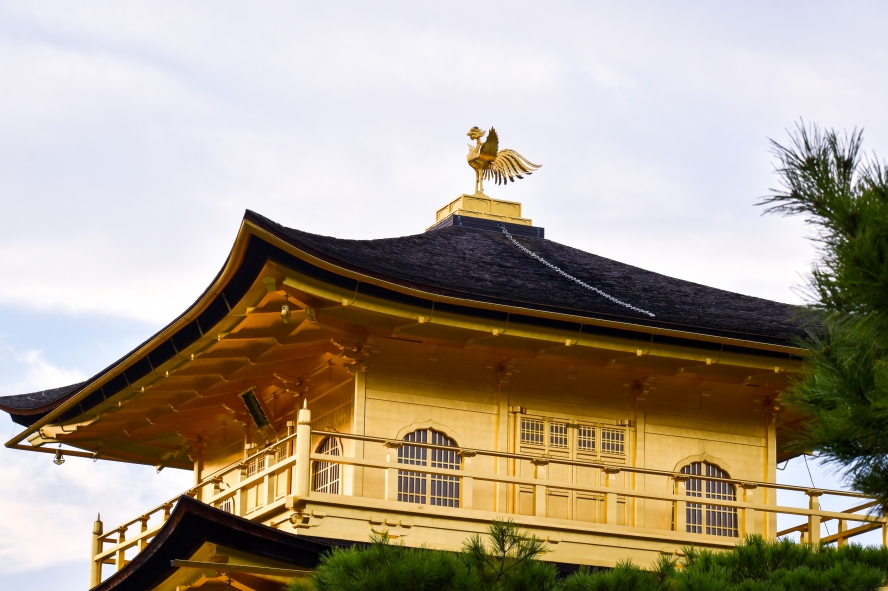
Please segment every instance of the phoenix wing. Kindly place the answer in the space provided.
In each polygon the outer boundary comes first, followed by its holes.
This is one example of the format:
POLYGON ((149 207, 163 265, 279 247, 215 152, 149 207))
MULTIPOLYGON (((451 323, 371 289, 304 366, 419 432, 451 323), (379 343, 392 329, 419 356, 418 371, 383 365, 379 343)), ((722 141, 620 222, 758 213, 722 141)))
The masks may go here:
MULTIPOLYGON (((522 179, 524 175, 530 175, 534 171, 542 167, 531 162, 514 150, 505 149, 498 152, 496 157, 490 165, 484 172, 484 178, 487 179, 493 178, 496 184, 505 184, 510 181, 513 182, 517 179, 522 179)), ((491 128, 491 134, 495 138, 494 132, 491 128)))
POLYGON ((483 144, 481 145, 480 154, 481 159, 487 162, 493 162, 497 155, 498 151, 498 136, 494 128, 491 127, 487 137, 483 144))

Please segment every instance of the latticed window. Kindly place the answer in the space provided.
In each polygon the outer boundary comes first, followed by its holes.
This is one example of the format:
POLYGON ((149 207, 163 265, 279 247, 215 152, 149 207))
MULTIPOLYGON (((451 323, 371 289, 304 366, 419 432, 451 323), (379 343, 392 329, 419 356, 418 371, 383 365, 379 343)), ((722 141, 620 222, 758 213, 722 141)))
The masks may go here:
MULTIPOLYGON (((339 494, 340 490, 340 478, 341 466, 339 463, 323 461, 316 461, 313 465, 313 490, 317 492, 333 494, 339 494)), ((342 455, 339 439, 334 437, 327 437, 322 440, 317 449, 316 453, 325 455, 338 456, 342 455)))
POLYGON ((578 451, 594 452, 596 448, 595 427, 580 425, 577 429, 577 447, 578 451))
POLYGON ((275 462, 278 463, 286 459, 289 455, 289 451, 290 443, 283 443, 285 444, 278 445, 275 451, 275 462))
POLYGON ((266 459, 266 455, 260 452, 260 453, 252 457, 247 463, 247 477, 252 476, 257 473, 265 469, 266 459))
POLYGON ((601 453, 620 455, 625 454, 625 431, 621 429, 614 429, 601 427, 601 453))
POLYGON ((551 422, 549 425, 549 446, 555 448, 568 448, 568 425, 564 423, 551 422))
POLYGON ((229 498, 222 501, 219 506, 219 509, 230 514, 234 514, 233 499, 229 498))
MULTIPOLYGON (((709 505, 688 502, 686 509, 686 531, 690 533, 704 533, 710 535, 732 537, 738 537, 738 525, 736 508, 732 507, 709 505)), ((691 475, 686 484, 687 496, 732 501, 736 501, 736 493, 735 486, 730 482, 708 480, 700 477, 729 478, 728 474, 717 466, 706 462, 694 462, 681 469, 681 473, 691 475)))
POLYGON ((539 445, 544 445, 544 420, 526 418, 522 417, 521 420, 521 427, 520 431, 522 444, 539 445))
MULTIPOLYGON (((398 470, 398 500, 411 503, 450 507, 459 507, 460 489, 460 477, 445 475, 433 475, 398 470)), ((456 450, 441 449, 421 447, 407 444, 398 448, 398 462, 402 464, 456 470, 460 469, 461 459, 456 450)), ((429 429, 420 429, 405 436, 403 441, 450 447, 457 446, 454 441, 442 433, 429 429)))

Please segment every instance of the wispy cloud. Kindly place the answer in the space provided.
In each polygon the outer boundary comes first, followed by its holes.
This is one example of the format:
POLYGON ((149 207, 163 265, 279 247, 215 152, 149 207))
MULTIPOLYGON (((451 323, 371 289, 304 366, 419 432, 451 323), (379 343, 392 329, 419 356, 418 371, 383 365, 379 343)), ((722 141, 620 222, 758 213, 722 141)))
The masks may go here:
POLYGON ((800 224, 777 218, 763 220, 752 204, 773 182, 766 137, 777 137, 800 116, 835 126, 867 125, 870 149, 888 145, 888 117, 878 101, 888 90, 885 77, 867 76, 886 62, 877 8, 869 6, 870 17, 847 28, 835 25, 855 11, 846 4, 822 8, 802 20, 795 8, 767 6, 767 23, 758 9, 605 5, 576 3, 539 4, 492 1, 468 6, 400 3, 296 6, 276 1, 259 8, 182 2, 162 8, 139 1, 88 9, 75 4, 8 5, 0 9, 0 73, 8 90, 0 96, 0 199, 9 205, 0 221, 0 302, 50 311, 88 312, 163 323, 181 313, 209 283, 226 258, 243 209, 252 208, 300 229, 351 238, 392 236, 420 232, 431 223, 436 209, 471 187, 472 173, 465 163, 465 132, 471 125, 496 125, 504 146, 515 148, 545 165, 533 178, 505 187, 489 187, 495 197, 524 201, 525 212, 558 241, 682 278, 775 299, 798 302, 790 287, 812 256, 800 224), (830 40, 829 49, 808 42, 819 33, 830 40))
POLYGON ((16 351, 14 348, 6 346, 0 350, 5 352, 7 357, 6 369, 9 380, 0 381, 0 395, 18 394, 54 388, 82 381, 88 377, 77 369, 67 369, 59 367, 48 361, 41 350, 16 351))
MULTIPOLYGON (((191 474, 187 472, 172 470, 156 474, 152 468, 70 458, 61 466, 53 465, 51 456, 1 449, 0 455, 0 510, 4 514, 0 531, 0 572, 7 573, 45 568, 67 562, 80 562, 87 567, 86 552, 93 523, 98 512, 103 512, 106 526, 113 527, 174 496, 189 486, 191 474)), ((0 421, 0 426, 5 432, 9 427, 9 419, 4 416, 0 421)), ((83 588, 85 578, 70 588, 83 588)))
MULTIPOLYGON (((50 456, 0 448, 0 511, 3 515, 0 531, 0 573, 11 573, 50 567, 60 563, 79 561, 86 565, 85 555, 92 523, 99 511, 105 512, 111 526, 175 495, 189 485, 191 474, 173 470, 157 473, 151 468, 70 458, 61 466, 54 466, 50 456), (39 515, 39 526, 35 520, 39 515)), ((3 370, 0 380, 0 394, 13 394, 40 390, 82 381, 86 376, 80 370, 63 368, 53 363, 39 350, 18 351, 8 346, 0 348, 0 366, 3 370)), ((11 432, 12 425, 8 415, 1 414, 0 427, 5 435, 11 432)))

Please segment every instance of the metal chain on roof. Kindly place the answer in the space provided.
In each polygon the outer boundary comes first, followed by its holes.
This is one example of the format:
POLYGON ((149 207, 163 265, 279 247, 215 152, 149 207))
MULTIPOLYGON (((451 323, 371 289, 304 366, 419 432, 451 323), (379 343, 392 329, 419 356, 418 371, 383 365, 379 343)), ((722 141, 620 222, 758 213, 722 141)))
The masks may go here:
POLYGON ((515 240, 515 239, 508 231, 504 225, 500 225, 500 227, 507 238, 516 246, 525 253, 566 278, 580 285, 619 305, 654 318, 655 314, 628 304, 617 299, 597 288, 596 288, 565 272, 558 267, 550 263, 538 255, 528 249, 515 240))

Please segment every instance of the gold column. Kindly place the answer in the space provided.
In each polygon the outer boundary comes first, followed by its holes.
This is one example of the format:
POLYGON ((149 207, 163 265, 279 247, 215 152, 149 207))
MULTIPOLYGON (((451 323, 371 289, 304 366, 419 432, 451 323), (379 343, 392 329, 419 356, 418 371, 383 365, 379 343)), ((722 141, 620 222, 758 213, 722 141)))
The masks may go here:
MULTIPOLYGON (((646 427, 645 418, 645 410, 646 395, 641 395, 635 397, 635 443, 633 447, 633 459, 632 466, 638 468, 646 468, 645 455, 645 431, 646 427)), ((634 513, 634 525, 637 527, 645 527, 645 499, 633 499, 634 513)), ((632 481, 632 490, 646 490, 645 475, 633 473, 631 477, 632 481)))
MULTIPOLYGON (((352 434, 364 435, 366 428, 366 373, 359 369, 354 373, 354 383, 355 387, 353 409, 352 434)), ((359 466, 347 466, 346 475, 346 487, 345 494, 353 496, 363 496, 363 468, 359 466)), ((352 457, 356 459, 364 459, 364 441, 352 440, 352 457)))
POLYGON ((310 457, 311 453, 311 413, 307 406, 307 398, 303 406, 298 415, 297 425, 296 448, 296 461, 295 465, 296 475, 294 491, 294 495, 298 497, 306 497, 310 495, 311 481, 311 461, 310 457))
POLYGON ((103 551, 103 544, 101 540, 103 533, 103 523, 98 515, 97 519, 94 523, 91 542, 90 569, 90 589, 100 584, 102 576, 102 564, 96 561, 95 557, 103 551))
MULTIPOLYGON (((777 465, 776 456, 776 421, 777 415, 773 413, 769 413, 765 415, 766 419, 766 475, 765 482, 770 483, 776 483, 776 469, 777 465)), ((763 533, 766 538, 776 539, 777 527, 777 517, 776 513, 770 512, 765 515, 765 530, 763 533)), ((763 502, 767 504, 776 505, 776 489, 769 488, 763 491, 763 502)))

